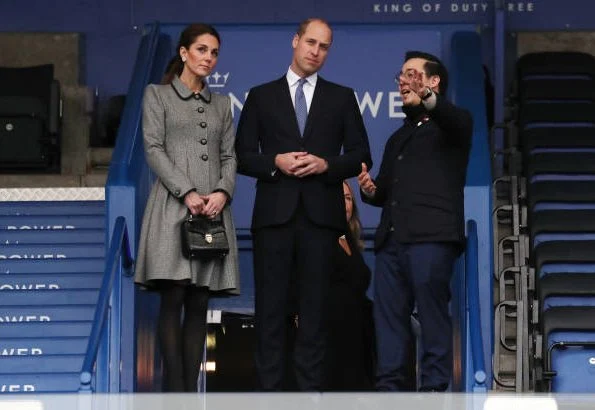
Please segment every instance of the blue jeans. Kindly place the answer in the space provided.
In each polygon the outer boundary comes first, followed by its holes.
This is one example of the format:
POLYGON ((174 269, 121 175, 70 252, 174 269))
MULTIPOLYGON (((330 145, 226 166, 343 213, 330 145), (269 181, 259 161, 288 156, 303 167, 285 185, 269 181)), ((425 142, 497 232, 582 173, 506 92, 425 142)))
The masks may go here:
POLYGON ((421 371, 421 383, 420 390, 446 390, 450 382, 452 371, 452 325, 449 312, 450 292, 450 282, 453 270, 453 264, 459 253, 457 244, 448 242, 410 243, 399 243, 393 233, 376 255, 374 286, 374 315, 376 330, 378 361, 376 376, 376 389, 383 391, 405 391, 410 384, 407 368, 411 352, 409 346, 413 343, 410 318, 416 305, 421 331, 421 341, 422 359, 419 367, 421 371))

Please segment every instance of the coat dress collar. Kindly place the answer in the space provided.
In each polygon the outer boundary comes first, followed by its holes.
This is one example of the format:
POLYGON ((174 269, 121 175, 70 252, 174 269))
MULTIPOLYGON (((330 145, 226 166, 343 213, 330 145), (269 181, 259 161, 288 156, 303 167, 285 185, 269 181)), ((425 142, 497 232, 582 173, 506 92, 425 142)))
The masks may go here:
POLYGON ((171 84, 172 87, 180 99, 184 100, 188 100, 192 98, 201 99, 207 103, 211 103, 211 92, 207 84, 203 80, 203 88, 199 93, 195 93, 191 90, 180 80, 179 76, 175 76, 171 84))

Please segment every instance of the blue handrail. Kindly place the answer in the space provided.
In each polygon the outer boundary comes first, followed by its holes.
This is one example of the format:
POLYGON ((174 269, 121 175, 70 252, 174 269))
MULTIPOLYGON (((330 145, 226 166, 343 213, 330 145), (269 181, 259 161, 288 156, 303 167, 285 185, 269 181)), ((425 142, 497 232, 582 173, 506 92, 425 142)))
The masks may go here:
POLYGON ((486 381, 487 377, 484 360, 483 342, 481 328, 479 286, 478 251, 478 242, 477 225, 476 221, 471 219, 467 223, 467 245, 465 257, 465 265, 467 288, 467 296, 468 328, 475 331, 469 331, 469 338, 471 349, 472 364, 474 380, 473 391, 487 391, 486 381))
MULTIPOLYGON (((81 385, 78 391, 90 392, 93 372, 94 367, 103 332, 106 328, 113 285, 117 275, 120 271, 125 275, 131 275, 134 263, 130 249, 126 221, 124 217, 118 217, 116 221, 110 244, 107 261, 99 294, 90 337, 81 371, 80 378, 81 385)), ((112 318, 116 320, 119 318, 112 318)))
POLYGON ((142 96, 146 85, 150 82, 153 69, 154 57, 159 44, 160 28, 159 23, 155 22, 151 27, 148 35, 142 37, 138 55, 133 71, 134 75, 129 86, 126 103, 122 115, 123 121, 119 128, 108 177, 108 185, 125 182, 130 182, 130 167, 136 147, 142 143, 141 121, 142 117, 142 96))

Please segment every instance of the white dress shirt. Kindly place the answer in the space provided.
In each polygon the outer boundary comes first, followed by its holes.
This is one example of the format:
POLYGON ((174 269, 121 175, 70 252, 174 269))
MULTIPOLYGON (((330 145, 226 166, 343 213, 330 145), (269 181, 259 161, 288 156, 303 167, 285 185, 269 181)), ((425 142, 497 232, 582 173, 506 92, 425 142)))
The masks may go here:
MULTIPOLYGON (((305 78, 307 79, 303 86, 303 90, 306 101, 308 114, 309 113, 317 80, 318 77, 317 72, 305 78)), ((291 96, 292 102, 295 108, 295 97, 296 91, 300 77, 289 68, 286 76, 291 96)))

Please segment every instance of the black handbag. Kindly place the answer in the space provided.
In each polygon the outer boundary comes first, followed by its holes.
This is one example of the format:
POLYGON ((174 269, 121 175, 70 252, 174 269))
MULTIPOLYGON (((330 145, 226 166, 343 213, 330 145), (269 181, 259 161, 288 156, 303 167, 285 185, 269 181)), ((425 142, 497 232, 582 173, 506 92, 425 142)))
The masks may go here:
POLYGON ((222 258, 229 253, 229 245, 222 218, 212 219, 202 215, 189 215, 183 222, 181 226, 182 244, 182 253, 186 258, 195 259, 207 259, 222 258))

